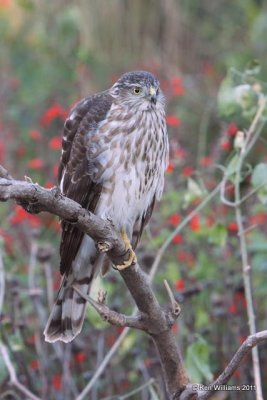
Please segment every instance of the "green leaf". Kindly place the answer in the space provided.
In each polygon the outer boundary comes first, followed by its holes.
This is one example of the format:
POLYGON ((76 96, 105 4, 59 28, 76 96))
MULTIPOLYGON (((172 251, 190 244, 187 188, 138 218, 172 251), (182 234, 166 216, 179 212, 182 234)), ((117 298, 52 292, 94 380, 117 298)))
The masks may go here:
POLYGON ((258 95, 249 84, 241 84, 243 85, 239 85, 234 88, 234 94, 236 103, 241 106, 242 110, 247 112, 252 109, 253 109, 254 112, 255 107, 257 108, 258 95))
POLYGON ((203 197, 206 193, 205 191, 199 183, 195 180, 190 177, 189 177, 187 181, 187 190, 184 196, 184 200, 183 207, 186 208, 197 198, 203 197))
POLYGON ((227 230, 225 226, 221 224, 218 224, 211 227, 208 232, 208 239, 209 243, 214 244, 218 246, 223 247, 225 246, 228 235, 228 234, 227 230))
POLYGON ((236 98, 235 90, 234 89, 236 85, 233 74, 230 70, 226 77, 223 81, 219 90, 218 97, 218 107, 220 116, 227 119, 232 119, 234 115, 238 114, 241 112, 241 108, 239 104, 237 103, 236 98))
POLYGON ((210 351, 209 346, 205 339, 198 334, 197 340, 188 347, 186 357, 185 363, 192 382, 201 382, 204 380, 210 381, 213 379, 213 375, 210 369, 209 362, 209 355, 210 351))
POLYGON ((256 188, 264 184, 267 184, 267 163, 260 163, 255 166, 255 167, 252 174, 252 184, 254 188, 256 188))
POLYGON ((247 123, 247 120, 252 120, 257 110, 258 106, 259 93, 254 84, 256 83, 255 79, 252 75, 252 71, 256 72, 256 64, 255 69, 251 68, 244 72, 240 72, 233 69, 229 70, 228 74, 222 83, 218 95, 218 107, 220 116, 225 119, 231 121, 235 120, 242 125, 242 121, 247 123))
POLYGON ((208 314, 206 310, 202 309, 198 309, 197 313, 196 314, 196 327, 197 329, 201 329, 206 328, 208 324, 210 319, 208 314))
POLYGON ((59 25, 61 30, 63 34, 70 38, 72 38, 78 30, 79 29, 80 21, 81 17, 79 9, 77 6, 72 6, 63 9, 61 14, 59 18, 59 25))
POLYGON ((17 332, 16 333, 10 336, 9 337, 9 342, 11 350, 15 352, 18 351, 20 351, 24 349, 24 344, 23 339, 20 334, 21 333, 17 332))
POLYGON ((247 65, 245 70, 245 74, 250 76, 254 76, 259 74, 261 70, 261 66, 259 60, 253 59, 255 60, 251 60, 247 65))
POLYGON ((255 166, 255 167, 252 174, 252 180, 251 178, 252 185, 255 189, 259 189, 257 191, 257 195, 259 199, 263 204, 267 204, 267 164, 265 163, 260 163, 255 166))
POLYGON ((188 190, 192 195, 196 197, 200 197, 203 196, 203 191, 200 185, 196 181, 189 177, 188 180, 188 190))
POLYGON ((254 233, 250 238, 250 240, 248 246, 249 251, 254 254, 261 253, 262 253, 266 254, 267 250, 266 243, 266 239, 265 234, 263 237, 262 233, 258 232, 259 231, 254 231, 254 233))

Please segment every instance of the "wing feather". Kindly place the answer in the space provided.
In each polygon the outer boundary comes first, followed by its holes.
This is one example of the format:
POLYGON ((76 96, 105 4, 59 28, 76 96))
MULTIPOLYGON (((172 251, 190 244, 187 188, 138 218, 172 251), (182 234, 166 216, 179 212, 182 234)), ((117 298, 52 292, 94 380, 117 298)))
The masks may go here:
POLYGON ((137 246, 141 237, 143 230, 148 223, 152 215, 155 204, 156 197, 154 194, 154 196, 151 203, 146 211, 142 216, 140 220, 139 218, 135 223, 133 229, 133 233, 132 240, 131 245, 132 243, 132 247, 134 250, 137 246))
MULTIPOLYGON (((62 154, 60 162, 58 178, 60 187, 63 194, 68 197, 79 203, 82 207, 94 212, 100 196, 103 184, 94 182, 90 173, 89 165, 90 163, 88 147, 90 147, 90 134, 96 131, 100 123, 105 120, 112 103, 112 98, 107 92, 103 92, 86 98, 78 103, 72 110, 70 115, 66 121, 64 127, 62 146, 62 154)), ((75 258, 84 235, 84 233, 66 221, 62 221, 62 234, 60 248, 60 257, 61 255, 60 270, 61 274, 67 273, 70 269, 72 262, 75 258)))

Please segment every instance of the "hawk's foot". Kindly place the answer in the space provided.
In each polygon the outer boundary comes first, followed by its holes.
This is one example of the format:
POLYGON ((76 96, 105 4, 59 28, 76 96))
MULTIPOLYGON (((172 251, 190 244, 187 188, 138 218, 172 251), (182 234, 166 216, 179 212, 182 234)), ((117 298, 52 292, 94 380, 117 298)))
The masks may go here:
POLYGON ((126 251, 129 252, 129 258, 123 262, 124 263, 120 265, 116 265, 116 266, 119 271, 123 270, 128 267, 137 262, 137 259, 135 253, 132 248, 130 241, 125 231, 123 230, 122 229, 121 236, 126 248, 126 251))

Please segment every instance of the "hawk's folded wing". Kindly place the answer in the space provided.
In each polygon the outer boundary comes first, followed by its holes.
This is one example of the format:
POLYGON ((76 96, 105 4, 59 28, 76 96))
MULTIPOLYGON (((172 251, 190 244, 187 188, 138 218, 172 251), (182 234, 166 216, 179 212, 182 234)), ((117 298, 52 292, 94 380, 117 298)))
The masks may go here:
MULTIPOLYGON (((79 102, 72 110, 70 115, 66 121, 64 127, 62 146, 62 154, 60 162, 58 179, 61 190, 64 195, 79 203, 83 207, 94 213, 101 193, 102 184, 94 182, 90 173, 90 137, 97 129, 100 123, 105 120, 112 103, 112 98, 107 92, 105 92, 86 98, 79 102)), ((79 249, 84 233, 68 222, 62 220, 62 234, 60 248, 60 257, 61 255, 60 270, 61 274, 68 273, 72 263, 79 249)))

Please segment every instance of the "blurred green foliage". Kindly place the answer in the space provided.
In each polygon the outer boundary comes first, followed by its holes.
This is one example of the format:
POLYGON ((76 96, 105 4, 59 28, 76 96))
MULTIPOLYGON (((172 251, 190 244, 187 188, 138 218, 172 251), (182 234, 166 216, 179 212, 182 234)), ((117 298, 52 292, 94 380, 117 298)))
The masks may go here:
MULTIPOLYGON (((157 207, 150 225, 143 237, 139 250, 140 262, 148 272, 159 248, 184 217, 206 197, 221 179, 223 168, 234 176, 238 151, 234 145, 238 131, 246 133, 257 110, 260 96, 266 96, 267 69, 266 58, 266 29, 267 9, 264 1, 246 0, 212 2, 208 0, 156 1, 148 0, 122 1, 91 0, 47 2, 43 0, 0 0, 0 160, 15 178, 27 176, 48 188, 56 184, 57 166, 60 154, 60 138, 65 117, 74 103, 84 96, 110 87, 121 72, 134 69, 148 69, 159 77, 166 96, 170 143, 170 163, 166 176, 166 186, 162 201, 157 207)), ((88 306, 88 320, 80 336, 73 344, 54 346, 44 343, 42 334, 51 304, 59 285, 58 248, 60 232, 56 218, 46 214, 31 217, 9 202, 0 206, 0 232, 4 249, 5 283, 5 301, 1 316, 1 338, 7 345, 19 378, 28 388, 44 399, 73 399, 82 390, 120 333, 119 329, 107 325, 88 306)), ((184 352, 187 367, 192 380, 207 383, 219 373, 248 334, 246 310, 236 223, 233 209, 223 204, 218 195, 191 220, 187 227, 176 235, 164 256, 154 284, 155 290, 163 305, 168 301, 162 282, 165 278, 172 284, 175 295, 182 306, 182 313, 173 329, 184 352)), ((249 155, 246 176, 241 185, 243 195, 261 186, 256 195, 248 198, 243 210, 250 258, 254 273, 253 280, 258 330, 266 327, 266 220, 266 129, 262 125, 260 138, 249 155)), ((152 343, 139 332, 131 331, 90 395, 93 400, 100 400, 106 396, 125 393, 148 381, 150 376, 156 377, 157 384, 142 391, 142 399, 165 398, 160 366, 152 343)), ((133 304, 118 275, 113 270, 103 279, 98 277, 92 295, 95 299, 98 288, 103 286, 108 292, 108 303, 111 308, 130 314, 133 304)), ((232 379, 235 384, 252 384, 251 361, 248 357, 232 379)), ((7 372, 0 358, 0 394, 9 391, 7 372)), ((262 343, 260 350, 264 390, 267 390, 266 361, 267 347, 262 343)), ((227 197, 232 201, 234 194, 230 179, 227 197)), ((243 399, 252 400, 255 393, 244 393, 243 399)), ((237 399, 235 393, 229 393, 227 399, 237 399)), ((18 393, 8 398, 24 398, 18 393)), ((140 393, 131 397, 140 400, 140 393)))

